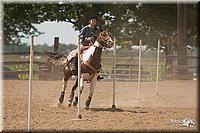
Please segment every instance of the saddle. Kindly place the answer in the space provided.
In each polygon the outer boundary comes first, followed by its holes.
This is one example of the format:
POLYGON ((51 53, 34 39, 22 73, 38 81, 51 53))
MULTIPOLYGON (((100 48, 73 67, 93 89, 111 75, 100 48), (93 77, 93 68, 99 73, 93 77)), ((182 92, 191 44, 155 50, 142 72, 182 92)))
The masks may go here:
MULTIPOLYGON (((83 47, 82 51, 81 52, 80 58, 81 62, 81 66, 84 67, 82 66, 86 66, 91 70, 92 70, 93 73, 92 74, 86 73, 82 73, 84 81, 87 81, 85 82, 90 83, 93 78, 94 77, 96 73, 100 72, 101 68, 101 66, 100 64, 100 68, 96 69, 92 66, 86 61, 83 61, 83 55, 85 52, 90 46, 88 47, 83 47)), ((65 64, 66 65, 70 68, 71 72, 72 71, 73 65, 72 61, 74 61, 73 58, 78 58, 77 57, 78 50, 77 52, 77 50, 73 50, 73 52, 72 50, 68 56, 67 55, 67 60, 65 64)), ((77 73, 73 74, 77 76, 78 65, 76 65, 76 72, 77 73)), ((78 60, 76 63, 78 64, 78 60)), ((74 59, 76 60, 78 59, 74 59)))

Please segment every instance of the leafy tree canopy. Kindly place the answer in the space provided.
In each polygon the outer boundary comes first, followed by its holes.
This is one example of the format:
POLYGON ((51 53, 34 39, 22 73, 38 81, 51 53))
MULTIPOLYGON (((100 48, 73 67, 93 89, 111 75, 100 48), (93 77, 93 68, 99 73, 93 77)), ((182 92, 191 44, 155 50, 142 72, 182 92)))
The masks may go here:
MULTIPOLYGON (((32 24, 39 24, 47 21, 68 22, 73 24, 75 29, 79 30, 88 23, 88 18, 94 14, 98 16, 99 20, 99 25, 101 29, 109 29, 110 33, 115 36, 119 44, 126 47, 129 47, 134 44, 138 44, 138 40, 141 38, 145 44, 151 47, 156 47, 156 40, 161 38, 163 46, 168 42, 168 38, 172 37, 176 40, 177 32, 176 34, 177 29, 176 25, 177 25, 177 4, 154 4, 132 3, 98 3, 94 4, 86 3, 65 3, 61 4, 53 3, 8 3, 4 2, 3 23, 4 40, 4 44, 20 44, 20 37, 27 37, 31 33, 38 35, 43 34, 39 31, 32 24)), ((195 44, 197 37, 197 10, 195 4, 187 4, 187 13, 188 21, 187 25, 188 39, 188 44, 195 44)))

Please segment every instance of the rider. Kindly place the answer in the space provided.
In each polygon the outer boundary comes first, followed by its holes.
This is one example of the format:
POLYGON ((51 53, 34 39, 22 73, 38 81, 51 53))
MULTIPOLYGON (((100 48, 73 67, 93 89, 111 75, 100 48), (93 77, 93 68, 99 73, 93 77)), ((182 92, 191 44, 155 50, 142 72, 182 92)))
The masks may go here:
MULTIPOLYGON (((80 47, 81 51, 85 50, 86 49, 96 41, 96 39, 100 32, 100 30, 97 26, 98 19, 97 16, 91 16, 89 19, 89 24, 82 28, 80 32, 80 47)), ((78 58, 76 55, 72 60, 72 74, 75 75, 76 73, 76 72, 78 65, 77 66, 78 62, 78 58)), ((98 79, 102 79, 102 77, 98 76, 98 79)))
POLYGON ((100 31, 100 30, 97 26, 98 18, 95 16, 93 16, 89 18, 89 24, 81 29, 80 34, 81 38, 80 36, 80 48, 86 49, 96 41, 96 37, 99 35, 100 31))

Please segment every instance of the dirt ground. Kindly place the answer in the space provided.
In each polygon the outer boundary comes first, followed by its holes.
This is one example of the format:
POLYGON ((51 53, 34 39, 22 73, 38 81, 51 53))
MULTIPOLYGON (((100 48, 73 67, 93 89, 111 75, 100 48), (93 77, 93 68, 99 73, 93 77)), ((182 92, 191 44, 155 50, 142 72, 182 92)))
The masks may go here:
MULTIPOLYGON (((77 107, 68 108, 67 103, 71 87, 74 83, 74 80, 70 80, 66 92, 64 103, 60 107, 56 104, 61 91, 62 81, 33 81, 32 98, 32 131, 61 131, 65 132, 72 131, 103 131, 107 132, 128 131, 134 132, 143 131, 189 131, 187 132, 198 131, 198 101, 198 82, 192 80, 188 81, 184 80, 185 81, 178 80, 174 81, 170 80, 162 81, 158 82, 158 95, 156 95, 155 82, 142 82, 139 95, 138 95, 137 82, 116 82, 115 99, 116 110, 112 111, 112 102, 113 82, 98 82, 95 91, 90 108, 89 110, 84 110, 85 101, 88 95, 89 89, 89 85, 85 82, 85 87, 81 99, 81 108, 80 113, 82 117, 82 120, 77 120, 77 107), (181 123, 186 118, 190 118, 196 123, 189 126, 191 127, 186 127, 181 123)), ((28 125, 28 80, 3 80, 3 115, 4 131, 27 131, 28 125)))

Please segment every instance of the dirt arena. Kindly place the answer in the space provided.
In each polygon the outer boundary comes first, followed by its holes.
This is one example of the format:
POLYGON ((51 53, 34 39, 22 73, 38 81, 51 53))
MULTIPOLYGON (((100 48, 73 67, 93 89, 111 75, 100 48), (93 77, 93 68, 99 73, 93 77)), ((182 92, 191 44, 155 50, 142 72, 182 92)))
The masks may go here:
MULTIPOLYGON (((170 80, 162 81, 158 82, 158 95, 155 94, 155 82, 142 82, 140 92, 140 101, 138 98, 137 82, 116 82, 116 109, 114 112, 111 108, 112 104, 112 82, 98 82, 95 91, 90 108, 89 110, 84 110, 85 101, 88 95, 88 89, 89 85, 85 83, 85 87, 81 99, 81 112, 82 120, 73 120, 77 118, 77 107, 67 108, 67 102, 71 88, 75 81, 70 80, 66 91, 65 100, 62 106, 58 107, 56 105, 61 89, 62 81, 33 81, 32 98, 32 131, 45 131, 49 132, 60 131, 66 132, 73 131, 102 131, 106 132, 129 131, 133 132, 144 131, 189 131, 187 132, 198 131, 198 105, 198 82, 193 80, 187 81, 178 80, 174 81, 170 80), (191 118, 196 124, 185 127, 180 123, 186 118, 191 118)), ((28 123, 28 80, 3 80, 3 115, 4 131, 27 131, 28 123)))

